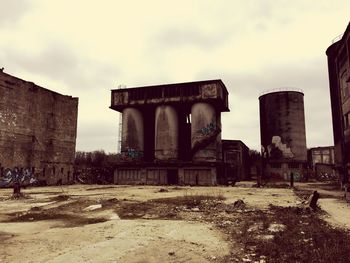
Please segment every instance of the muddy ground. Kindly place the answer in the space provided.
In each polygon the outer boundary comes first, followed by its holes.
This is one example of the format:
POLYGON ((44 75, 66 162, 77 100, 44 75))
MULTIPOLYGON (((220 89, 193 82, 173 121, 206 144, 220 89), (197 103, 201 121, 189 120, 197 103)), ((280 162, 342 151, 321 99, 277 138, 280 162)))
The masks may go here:
POLYGON ((339 240, 350 242, 350 237, 346 230, 329 225, 322 219, 326 214, 321 211, 311 211, 302 204, 302 195, 297 196, 293 190, 286 187, 274 187, 254 188, 251 183, 240 183, 239 187, 195 187, 123 186, 76 185, 64 187, 48 187, 32 188, 23 190, 24 198, 16 200, 11 199, 11 189, 0 189, 0 262, 133 262, 143 263, 166 262, 349 262, 350 252, 339 240), (334 250, 325 249, 332 244, 334 250))

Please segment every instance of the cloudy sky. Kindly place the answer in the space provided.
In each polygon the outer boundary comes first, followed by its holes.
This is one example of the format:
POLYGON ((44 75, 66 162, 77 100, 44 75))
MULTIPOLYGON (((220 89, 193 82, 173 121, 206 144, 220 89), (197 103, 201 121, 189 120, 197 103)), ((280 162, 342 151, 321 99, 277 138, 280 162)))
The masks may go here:
POLYGON ((6 72, 58 92, 79 98, 77 150, 92 150, 103 149, 108 152, 116 152, 118 137, 118 113, 109 109, 110 101, 110 90, 121 84, 129 87, 221 78, 229 90, 229 100, 231 112, 223 114, 223 138, 243 140, 250 148, 260 149, 258 94, 267 90, 284 87, 303 89, 305 96, 306 134, 308 147, 333 145, 326 51, 334 38, 343 33, 350 20, 350 0, 292 0, 229 0, 225 1, 199 0, 156 1, 78 0, 0 0, 0 67, 4 67, 6 72))

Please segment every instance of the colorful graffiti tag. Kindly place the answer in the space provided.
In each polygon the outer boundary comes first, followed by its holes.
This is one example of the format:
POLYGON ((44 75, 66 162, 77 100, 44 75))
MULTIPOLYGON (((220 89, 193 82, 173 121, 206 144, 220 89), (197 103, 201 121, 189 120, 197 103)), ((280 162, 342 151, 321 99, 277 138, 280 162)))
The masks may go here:
POLYGON ((220 126, 218 126, 214 121, 210 122, 207 126, 200 128, 192 138, 192 147, 191 154, 194 155, 199 149, 203 149, 207 146, 212 142, 216 140, 217 135, 221 132, 220 126))
POLYGON ((293 181, 297 181, 298 182, 302 180, 302 176, 299 171, 292 171, 292 172, 287 175, 286 174, 286 179, 289 180, 291 180, 291 176, 293 173, 293 181))
POLYGON ((127 149, 126 151, 122 152, 122 154, 125 160, 126 159, 141 159, 143 156, 143 152, 132 148, 127 149))
POLYGON ((207 126, 202 128, 197 131, 199 133, 203 135, 208 135, 215 131, 216 129, 217 128, 215 123, 212 122, 207 125, 207 126))
POLYGON ((3 174, 0 178, 0 187, 11 187, 16 183, 18 183, 22 185, 33 185, 37 183, 38 181, 34 176, 34 174, 32 173, 30 168, 23 168, 21 169, 17 167, 13 168, 14 169, 6 168, 3 173, 3 174))

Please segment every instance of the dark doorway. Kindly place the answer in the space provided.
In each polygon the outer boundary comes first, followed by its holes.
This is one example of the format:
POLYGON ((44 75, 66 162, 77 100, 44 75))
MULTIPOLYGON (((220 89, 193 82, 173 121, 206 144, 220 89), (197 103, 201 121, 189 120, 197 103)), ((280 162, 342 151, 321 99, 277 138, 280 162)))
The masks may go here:
POLYGON ((169 185, 177 185, 178 183, 178 170, 176 169, 168 169, 167 172, 167 181, 169 185))

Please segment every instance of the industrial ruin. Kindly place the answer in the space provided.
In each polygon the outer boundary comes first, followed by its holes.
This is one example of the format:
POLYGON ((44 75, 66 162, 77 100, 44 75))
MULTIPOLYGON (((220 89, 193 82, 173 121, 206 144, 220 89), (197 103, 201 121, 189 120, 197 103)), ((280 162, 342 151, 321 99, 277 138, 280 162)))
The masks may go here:
POLYGON ((115 171, 114 180, 115 184, 175 184, 198 185, 209 185, 224 184, 240 175, 232 173, 236 162, 232 158, 241 158, 236 155, 228 154, 223 158, 221 134, 221 112, 229 112, 228 92, 222 80, 209 80, 194 82, 162 85, 112 90, 111 109, 122 112, 122 133, 121 152, 123 159, 115 171))
POLYGON ((332 44, 327 50, 326 53, 328 57, 328 64, 329 82, 332 110, 332 116, 335 153, 335 167, 338 173, 342 178, 343 183, 348 183, 350 171, 350 93, 350 23, 349 23, 344 33, 340 39, 332 44))
POLYGON ((40 184, 49 185, 60 183, 66 184, 74 181, 73 178, 77 125, 78 98, 73 98, 70 96, 65 96, 39 86, 33 83, 18 78, 5 73, 1 69, 0 75, 0 152, 1 182, 2 186, 10 186, 14 179, 20 177, 21 184, 32 183, 35 181, 40 184))
POLYGON ((300 180, 307 167, 307 154, 304 109, 304 94, 299 91, 275 91, 263 95, 259 97, 260 109, 260 121, 261 149, 263 161, 263 177, 289 180, 292 172, 295 180, 300 180))
POLYGON ((308 149, 308 157, 309 167, 312 171, 313 176, 318 179, 323 180, 332 180, 336 179, 336 177, 334 169, 334 146, 326 146, 322 147, 315 147, 308 149))

